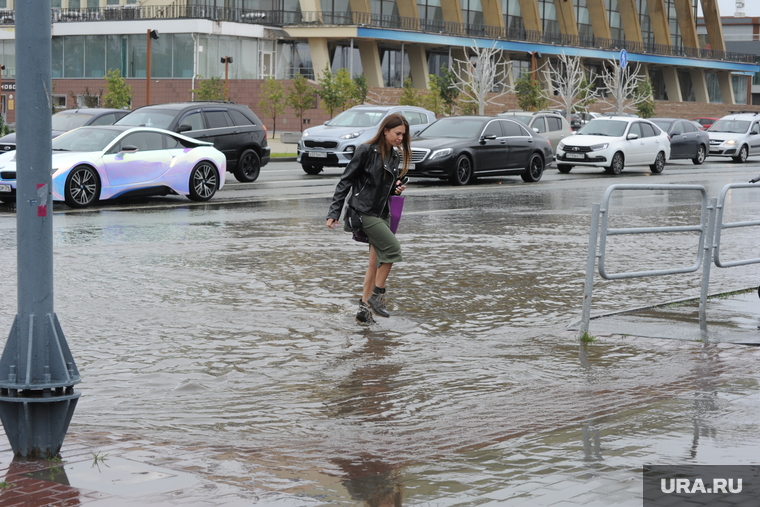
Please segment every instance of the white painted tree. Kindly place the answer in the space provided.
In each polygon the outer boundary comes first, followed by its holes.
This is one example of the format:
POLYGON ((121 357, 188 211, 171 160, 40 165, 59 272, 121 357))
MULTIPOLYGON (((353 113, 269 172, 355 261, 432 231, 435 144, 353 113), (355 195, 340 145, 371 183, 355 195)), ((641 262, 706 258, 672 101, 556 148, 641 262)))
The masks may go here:
POLYGON ((566 117, 569 122, 573 111, 585 108, 598 99, 598 91, 588 84, 594 83, 597 77, 595 71, 591 70, 587 76, 580 57, 566 55, 563 50, 555 64, 550 60, 541 68, 546 82, 553 84, 556 95, 551 91, 543 90, 544 97, 551 103, 566 111, 566 117))
POLYGON ((601 77, 603 82, 608 93, 608 98, 601 101, 609 106, 609 110, 615 114, 619 115, 627 111, 632 112, 636 111, 636 106, 641 103, 647 101, 650 97, 641 93, 639 84, 647 80, 646 76, 640 74, 640 63, 633 67, 628 65, 623 69, 617 60, 608 60, 601 77))
POLYGON ((511 70, 511 63, 502 59, 502 50, 496 48, 495 43, 490 47, 478 47, 474 40, 472 46, 465 49, 465 53, 475 55, 465 62, 456 58, 452 70, 456 78, 454 85, 459 92, 460 100, 477 104, 478 115, 483 115, 487 104, 498 104, 497 99, 513 91, 513 87, 509 85, 509 74, 511 70), (488 97, 494 90, 498 90, 494 96, 488 97))

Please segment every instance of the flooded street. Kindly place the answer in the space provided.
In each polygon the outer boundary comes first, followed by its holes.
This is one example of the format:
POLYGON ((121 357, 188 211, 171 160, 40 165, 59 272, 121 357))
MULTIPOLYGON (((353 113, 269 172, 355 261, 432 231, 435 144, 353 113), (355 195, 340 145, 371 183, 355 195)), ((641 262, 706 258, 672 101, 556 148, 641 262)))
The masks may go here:
MULTIPOLYGON (((324 187, 308 197, 213 202, 205 205, 106 206, 86 213, 56 207, 54 226, 55 309, 82 377, 81 396, 69 432, 70 437, 116 433, 154 463, 202 476, 192 495, 224 505, 339 506, 547 505, 575 495, 593 495, 579 505, 641 504, 641 465, 652 463, 752 464, 760 447, 757 404, 742 407, 741 400, 758 400, 757 348, 704 343, 605 337, 584 345, 566 328, 581 315, 591 207, 611 183, 673 183, 704 184, 713 198, 727 182, 745 182, 756 168, 737 170, 696 175, 677 165, 665 178, 585 178, 571 174, 528 186, 515 178, 458 189, 431 181, 409 186, 399 234, 405 260, 394 267, 388 283, 389 318, 365 328, 354 321, 366 263, 366 248, 341 231, 327 229, 323 223, 336 177, 322 179, 324 187)), ((595 280, 593 315, 699 296, 701 274, 616 281, 595 280)), ((619 271, 691 265, 696 255, 697 235, 682 233, 660 237, 621 237, 609 242, 609 269, 619 271)), ((692 195, 658 192, 616 199, 610 227, 698 224, 699 210, 692 195)), ((3 266, 0 332, 3 342, 16 314, 16 214, 0 213, 0 260, 3 266)), ((710 293, 758 287, 759 265, 712 270, 710 293)), ((724 236, 726 259, 758 257, 760 235, 751 230, 724 236)), ((756 192, 735 194, 725 221, 758 220, 756 192)))

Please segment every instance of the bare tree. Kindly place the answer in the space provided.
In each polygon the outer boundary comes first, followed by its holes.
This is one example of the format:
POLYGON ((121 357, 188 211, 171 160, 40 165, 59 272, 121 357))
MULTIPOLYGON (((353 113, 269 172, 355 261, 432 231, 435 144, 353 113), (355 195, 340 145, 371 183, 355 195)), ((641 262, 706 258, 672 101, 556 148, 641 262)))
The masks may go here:
POLYGON ((479 116, 484 114, 486 104, 497 104, 496 99, 511 92, 513 87, 508 84, 508 79, 511 68, 511 62, 503 61, 502 56, 503 51, 495 48, 495 43, 489 48, 479 48, 473 40, 473 46, 465 49, 465 54, 474 54, 474 58, 464 61, 456 59, 452 69, 455 76, 454 86, 459 93, 460 100, 476 104, 479 116), (499 90, 489 100, 488 95, 495 90, 499 90))
POLYGON ((596 74, 592 69, 587 77, 581 57, 575 56, 568 56, 563 51, 555 64, 549 60, 542 70, 546 82, 553 84, 556 95, 542 89, 544 97, 550 102, 565 110, 567 121, 571 120, 572 112, 578 109, 584 109, 598 99, 598 93, 591 83, 595 82, 596 74))
POLYGON ((609 106, 609 110, 619 115, 627 111, 635 111, 637 105, 650 99, 650 97, 641 91, 644 88, 639 86, 642 82, 646 81, 646 77, 640 74, 640 63, 633 67, 629 65, 624 68, 615 60, 607 60, 607 65, 604 66, 604 70, 601 77, 608 92, 608 98, 601 100, 609 106))

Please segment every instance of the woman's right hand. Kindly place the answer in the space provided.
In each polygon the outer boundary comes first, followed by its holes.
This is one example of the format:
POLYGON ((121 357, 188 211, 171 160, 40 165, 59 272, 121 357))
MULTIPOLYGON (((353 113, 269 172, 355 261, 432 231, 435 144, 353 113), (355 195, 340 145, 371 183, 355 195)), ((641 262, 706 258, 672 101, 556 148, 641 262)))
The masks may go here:
POLYGON ((326 221, 326 224, 328 228, 334 229, 337 224, 338 226, 338 220, 330 218, 329 217, 326 221))

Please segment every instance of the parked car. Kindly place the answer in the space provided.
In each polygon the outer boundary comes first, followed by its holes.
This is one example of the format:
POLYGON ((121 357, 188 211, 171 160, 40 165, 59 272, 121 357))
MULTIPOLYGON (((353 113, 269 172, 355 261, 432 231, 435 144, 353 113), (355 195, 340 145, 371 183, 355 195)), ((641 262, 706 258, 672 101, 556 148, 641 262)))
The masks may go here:
POLYGON ((478 177, 504 175, 520 175, 524 182, 536 182, 541 179, 545 167, 553 163, 552 149, 547 139, 528 129, 523 123, 508 118, 477 116, 444 117, 432 124, 411 141, 412 166, 407 174, 411 177, 420 177, 446 179, 454 185, 466 185, 478 177))
MULTIPOLYGON (((61 111, 52 115, 52 137, 54 138, 68 131, 81 126, 94 125, 110 125, 130 112, 129 110, 105 108, 82 108, 61 111)), ((16 133, 14 132, 0 137, 0 152, 12 151, 16 149, 16 133)))
POLYGON ((627 166, 637 166, 648 165, 653 173, 661 173, 670 155, 670 142, 667 135, 655 124, 647 120, 625 116, 626 117, 605 117, 592 120, 571 137, 566 139, 558 146, 557 157, 558 170, 562 173, 569 173, 574 166, 586 166, 603 167, 608 174, 618 174, 627 166))
POLYGON ((136 109, 118 121, 116 125, 153 127, 173 131, 201 141, 213 143, 214 147, 226 155, 227 170, 233 173, 236 179, 241 182, 253 182, 259 177, 260 169, 270 161, 270 149, 268 145, 266 128, 256 115, 246 106, 229 102, 182 102, 143 106, 136 109))
POLYGON ((691 159, 695 165, 701 165, 704 161, 708 153, 710 141, 709 136, 707 132, 699 128, 699 124, 690 120, 673 118, 650 118, 650 120, 663 130, 670 138, 670 143, 671 151, 669 160, 680 159, 691 159))
POLYGON ((718 120, 707 130, 710 140, 709 156, 731 157, 736 162, 745 163, 748 157, 760 155, 760 116, 756 113, 744 113, 727 115, 718 120))
POLYGON ((639 116, 633 113, 622 113, 618 114, 614 112, 606 112, 601 114, 604 117, 611 117, 616 116, 625 117, 638 118, 639 116))
MULTIPOLYGON (((160 129, 112 125, 82 127, 56 137, 52 143, 52 196, 54 201, 63 201, 72 208, 84 208, 98 201, 131 195, 158 195, 179 194, 195 201, 208 201, 225 184, 226 159, 224 155, 209 143, 160 129)), ((0 202, 15 202, 16 186, 16 152, 0 154, 0 202)))
POLYGON ((707 117, 700 117, 698 118, 693 118, 693 121, 695 121, 701 125, 704 130, 706 130, 715 122, 719 120, 719 118, 707 117))
POLYGON ((525 111, 509 111, 501 113, 497 116, 513 119, 520 121, 539 134, 545 137, 550 141, 554 154, 556 154, 556 147, 560 141, 568 136, 572 135, 572 130, 569 123, 564 116, 554 112, 546 111, 533 112, 525 111))
POLYGON ((589 121, 595 118, 598 118, 604 116, 600 113, 592 112, 580 112, 576 113, 573 113, 571 120, 571 128, 574 132, 578 130, 589 121))
POLYGON ((304 131, 297 147, 297 160, 307 174, 314 175, 318 174, 326 167, 344 167, 348 165, 357 146, 374 138, 383 119, 392 113, 400 113, 405 116, 410 126, 410 133, 414 135, 436 120, 435 113, 420 107, 408 106, 382 106, 360 105, 346 110, 322 125, 309 128, 304 131))

